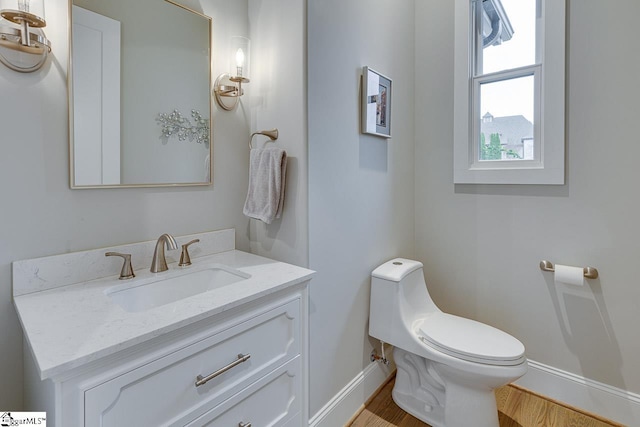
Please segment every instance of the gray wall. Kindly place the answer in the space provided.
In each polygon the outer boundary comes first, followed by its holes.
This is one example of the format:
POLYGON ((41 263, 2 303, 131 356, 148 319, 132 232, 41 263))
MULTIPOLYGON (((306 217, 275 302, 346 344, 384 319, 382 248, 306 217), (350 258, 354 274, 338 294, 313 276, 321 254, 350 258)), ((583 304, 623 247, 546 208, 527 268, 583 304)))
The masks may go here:
MULTIPOLYGON (((286 193, 284 203, 285 214, 268 225, 258 221, 252 220, 246 230, 237 230, 250 238, 250 252, 302 266, 308 265, 308 204, 306 120, 305 26, 306 2, 298 0, 249 0, 249 28, 251 40, 252 70, 251 82, 247 87, 247 99, 242 101, 249 108, 246 112, 252 131, 279 128, 280 135, 275 145, 287 150, 286 193)), ((255 136, 254 146, 261 146, 267 138, 263 136, 255 136)))
POLYGON ((373 341, 368 336, 370 273, 378 265, 395 256, 412 257, 414 236, 413 173, 414 137, 413 104, 414 58, 413 0, 388 2, 380 0, 309 0, 308 6, 309 204, 309 266, 318 272, 311 285, 311 415, 315 413, 368 365, 373 341), (366 65, 393 79, 391 140, 360 134, 359 97, 361 69, 366 65))
POLYGON ((566 115, 566 186, 456 186, 452 184, 454 2, 416 1, 416 92, 415 122, 416 126, 416 256, 425 263, 425 273, 432 296, 442 309, 498 326, 524 341, 530 359, 629 391, 640 392, 640 350, 638 336, 640 289, 634 267, 640 255, 640 200, 637 187, 640 180, 637 107, 640 96, 640 57, 637 53, 636 21, 640 13, 640 1, 601 2, 594 0, 568 1, 566 115), (563 264, 598 267, 601 277, 575 295, 559 294, 548 273, 542 273, 537 266, 541 258, 563 264), (563 309, 568 320, 563 322, 563 309))

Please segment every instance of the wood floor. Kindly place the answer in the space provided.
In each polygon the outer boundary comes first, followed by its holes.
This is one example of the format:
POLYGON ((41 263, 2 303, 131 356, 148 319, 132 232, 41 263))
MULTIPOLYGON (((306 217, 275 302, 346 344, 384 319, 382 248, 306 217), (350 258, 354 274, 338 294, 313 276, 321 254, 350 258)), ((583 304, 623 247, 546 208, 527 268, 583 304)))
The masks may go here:
MULTIPOLYGON (((615 423, 575 410, 560 403, 549 400, 516 386, 509 385, 496 390, 496 397, 499 414, 500 427, 625 427, 620 424, 615 423)), ((391 391, 396 380, 392 379, 368 402, 364 408, 347 426, 352 427, 429 427, 429 425, 420 421, 402 410, 392 400, 391 391)))

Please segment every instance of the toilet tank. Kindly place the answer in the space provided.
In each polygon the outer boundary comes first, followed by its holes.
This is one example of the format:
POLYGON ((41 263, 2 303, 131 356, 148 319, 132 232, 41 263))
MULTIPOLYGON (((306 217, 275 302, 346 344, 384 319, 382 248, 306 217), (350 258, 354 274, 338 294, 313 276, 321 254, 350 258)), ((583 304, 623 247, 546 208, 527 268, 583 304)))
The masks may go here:
POLYGON ((371 282, 371 292, 369 326, 369 335, 394 345, 393 335, 401 328, 409 327, 416 317, 428 311, 431 300, 426 289, 421 262, 399 258, 389 261, 375 269, 372 273, 371 282))

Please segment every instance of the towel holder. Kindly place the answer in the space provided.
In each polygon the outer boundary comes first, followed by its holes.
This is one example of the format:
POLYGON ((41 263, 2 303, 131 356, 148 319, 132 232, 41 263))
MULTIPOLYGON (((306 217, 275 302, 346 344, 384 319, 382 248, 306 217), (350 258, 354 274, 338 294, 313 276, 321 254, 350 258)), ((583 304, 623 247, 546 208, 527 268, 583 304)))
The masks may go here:
MULTIPOLYGON (((583 272, 585 278, 593 279, 597 279, 599 275, 598 270, 593 267, 584 267, 583 272)), ((541 260, 539 266, 541 270, 551 272, 555 272, 555 268, 554 264, 546 260, 541 260)))
POLYGON ((249 144, 249 148, 252 149, 252 141, 254 136, 257 135, 262 135, 266 136, 271 140, 266 142, 272 142, 278 139, 278 135, 279 133, 277 128, 275 128, 270 130, 265 130, 259 131, 252 133, 250 139, 249 144))

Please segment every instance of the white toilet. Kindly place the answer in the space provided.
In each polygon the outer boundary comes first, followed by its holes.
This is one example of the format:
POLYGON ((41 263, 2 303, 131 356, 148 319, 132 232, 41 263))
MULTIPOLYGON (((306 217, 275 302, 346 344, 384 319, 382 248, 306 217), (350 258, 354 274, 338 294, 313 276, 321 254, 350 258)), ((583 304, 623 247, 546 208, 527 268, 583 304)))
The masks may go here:
POLYGON ((494 389, 514 381, 526 373, 527 365, 523 344, 512 336, 498 329, 475 321, 444 313, 435 304, 428 293, 423 274, 423 266, 421 262, 398 258, 391 260, 377 268, 372 272, 369 335, 394 346, 394 357, 397 368, 396 380, 392 395, 396 404, 410 414, 434 427, 495 427, 499 425, 494 389))

